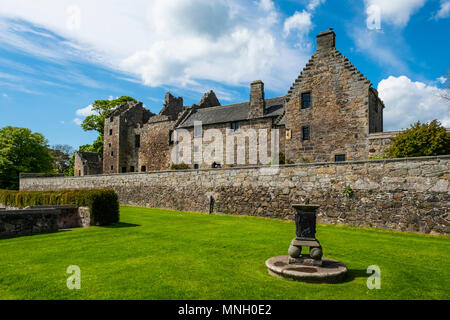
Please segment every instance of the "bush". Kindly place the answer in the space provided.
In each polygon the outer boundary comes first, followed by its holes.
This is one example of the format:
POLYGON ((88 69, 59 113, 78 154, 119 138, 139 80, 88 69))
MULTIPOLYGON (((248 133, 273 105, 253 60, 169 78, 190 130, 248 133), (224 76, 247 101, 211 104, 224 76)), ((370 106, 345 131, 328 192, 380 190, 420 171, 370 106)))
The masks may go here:
POLYGON ((91 224, 96 225, 107 225, 119 222, 119 203, 117 194, 113 190, 105 189, 97 190, 77 190, 55 191, 20 191, 0 190, 0 203, 7 206, 16 207, 21 209, 28 206, 63 205, 73 205, 89 207, 91 216, 91 224))
POLYGON ((391 158, 401 158, 412 157, 431 156, 446 155, 450 154, 450 133, 436 120, 429 123, 422 124, 418 122, 413 125, 408 129, 402 132, 394 138, 394 144, 386 150, 386 154, 391 158))
POLYGON ((175 164, 173 163, 170 168, 170 170, 188 170, 190 169, 189 165, 188 165, 184 163, 179 164, 175 164))

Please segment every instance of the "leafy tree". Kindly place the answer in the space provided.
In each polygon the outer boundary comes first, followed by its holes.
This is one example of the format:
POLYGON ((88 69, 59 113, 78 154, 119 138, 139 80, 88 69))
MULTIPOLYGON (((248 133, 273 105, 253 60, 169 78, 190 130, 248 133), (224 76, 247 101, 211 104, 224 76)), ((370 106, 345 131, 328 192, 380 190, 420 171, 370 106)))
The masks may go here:
POLYGON ((130 101, 137 102, 133 97, 123 96, 119 98, 114 100, 97 100, 92 104, 92 109, 95 114, 86 117, 81 126, 86 131, 96 131, 100 134, 95 141, 92 146, 93 148, 91 152, 103 153, 104 124, 106 118, 114 111, 120 106, 130 101))
POLYGON ((19 173, 55 173, 53 166, 54 161, 52 157, 49 153, 47 141, 41 133, 32 133, 30 129, 13 127, 8 126, 0 129, 0 189, 18 189, 19 185, 19 173))
POLYGON ((436 120, 431 121, 433 122, 422 124, 418 122, 413 125, 409 129, 405 130, 395 137, 393 145, 385 151, 390 158, 401 158, 410 157, 431 156, 446 155, 450 154, 450 133, 436 120))
POLYGON ((50 155, 54 158, 54 162, 53 166, 57 173, 64 174, 68 174, 68 171, 70 167, 70 160, 74 152, 72 147, 68 145, 56 145, 49 149, 49 151, 50 155))

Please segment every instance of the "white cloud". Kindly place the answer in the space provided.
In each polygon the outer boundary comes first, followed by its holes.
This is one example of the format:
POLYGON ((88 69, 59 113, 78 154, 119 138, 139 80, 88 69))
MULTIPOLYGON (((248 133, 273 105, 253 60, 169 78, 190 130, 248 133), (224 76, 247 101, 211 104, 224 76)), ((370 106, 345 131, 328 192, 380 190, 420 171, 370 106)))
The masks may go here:
POLYGON ((437 77, 437 81, 442 84, 445 84, 446 83, 448 79, 446 77, 442 76, 438 78, 437 77))
POLYGON ((441 19, 448 18, 450 15, 450 0, 441 0, 441 4, 440 9, 437 13, 436 12, 435 19, 441 19))
POLYGON ((311 0, 307 7, 309 11, 314 11, 317 7, 326 2, 326 0, 311 0))
POLYGON ((450 106, 447 100, 443 99, 444 90, 421 82, 414 82, 405 76, 396 77, 392 76, 381 81, 378 86, 380 97, 384 102, 386 106, 384 114, 385 131, 391 131, 409 128, 410 125, 418 121, 428 122, 438 118, 445 127, 450 127, 450 106))
POLYGON ((409 69, 407 64, 404 59, 401 58, 401 51, 400 44, 393 48, 391 37, 386 37, 383 33, 373 32, 371 30, 363 28, 353 28, 349 30, 349 34, 353 39, 355 43, 357 51, 361 51, 368 57, 375 61, 380 65, 391 71, 394 70, 398 73, 408 73, 409 69))
POLYGON ((82 117, 87 117, 87 116, 96 114, 96 112, 92 110, 92 105, 90 105, 84 108, 79 109, 76 111, 76 115, 82 117))
POLYGON ((304 10, 301 12, 295 12, 295 14, 287 19, 286 20, 284 24, 284 32, 287 37, 293 29, 303 34, 308 33, 312 27, 311 14, 304 10))
POLYGON ((3 92, 2 97, 7 98, 8 98, 8 96, 5 92, 4 94, 3 92))
POLYGON ((403 27, 407 25, 409 21, 411 16, 421 8, 422 8, 427 0, 365 0, 366 9, 372 6, 376 6, 380 9, 381 15, 381 23, 387 22, 398 26, 403 27))
POLYGON ((268 89, 285 91, 296 76, 299 69, 305 64, 311 53, 309 48, 300 50, 283 37, 283 24, 279 22, 279 13, 271 0, 244 2, 237 0, 152 0, 134 0, 132 6, 124 6, 121 0, 77 0, 77 10, 73 10, 73 0, 36 0, 31 2, 26 0, 1 0, 0 17, 22 19, 43 28, 38 31, 48 39, 55 38, 53 46, 40 45, 28 37, 19 37, 7 22, 0 26, 0 42, 48 59, 59 61, 70 58, 88 59, 141 78, 142 82, 150 86, 168 85, 177 87, 197 84, 203 81, 216 81, 230 85, 247 85, 251 80, 260 79, 265 81, 268 89))
POLYGON ((83 122, 83 120, 79 118, 75 118, 74 120, 73 118, 73 122, 77 125, 81 126, 81 125, 83 122))
POLYGON ((271 11, 275 9, 275 8, 274 4, 272 0, 259 0, 261 1, 257 2, 259 7, 263 10, 266 11, 271 11))

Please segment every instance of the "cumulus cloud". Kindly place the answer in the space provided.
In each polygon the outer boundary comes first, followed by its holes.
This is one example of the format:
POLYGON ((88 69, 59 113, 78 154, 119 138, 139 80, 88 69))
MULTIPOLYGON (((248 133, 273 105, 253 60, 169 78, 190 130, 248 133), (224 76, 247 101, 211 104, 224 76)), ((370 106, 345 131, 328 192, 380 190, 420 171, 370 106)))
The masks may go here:
POLYGON ((444 90, 437 87, 420 82, 414 82, 405 76, 396 77, 392 76, 381 81, 378 86, 380 97, 384 102, 386 106, 384 114, 385 131, 391 131, 409 128, 410 125, 418 121, 427 122, 437 119, 445 126, 450 128, 450 106, 447 100, 443 99, 444 90))
POLYGON ((407 25, 409 21, 411 16, 421 8, 422 8, 427 0, 365 0, 366 10, 370 7, 374 6, 380 9, 382 23, 387 22, 398 26, 403 27, 407 25))
POLYGON ((302 33, 303 34, 309 32, 312 26, 311 15, 310 13, 304 10, 301 12, 295 12, 295 14, 287 19, 286 20, 284 24, 284 31, 286 36, 288 36, 292 30, 295 30, 302 33))
POLYGON ((307 7, 309 11, 314 11, 317 7, 326 2, 326 0, 311 0, 307 7))
POLYGON ((299 38, 300 42, 296 47, 309 47, 310 43, 305 43, 305 39, 311 30, 313 26, 312 20, 313 14, 316 8, 322 4, 326 2, 326 0, 311 0, 306 7, 308 9, 301 12, 297 11, 291 16, 286 19, 284 23, 284 38, 288 37, 294 30, 299 38))
POLYGON ((76 115, 82 117, 87 117, 87 116, 96 114, 96 112, 92 110, 92 105, 90 105, 84 108, 79 109, 76 111, 76 115))
POLYGON ((77 125, 81 126, 81 125, 83 122, 83 120, 79 118, 75 118, 74 120, 73 118, 73 122, 77 125))
MULTIPOLYGON (((2 0, 0 11, 0 23, 4 17, 24 20, 42 28, 40 32, 56 38, 66 49, 62 52, 56 48, 46 48, 28 39, 18 38, 14 32, 1 32, 8 29, 6 25, 0 31, 0 40, 25 52, 34 52, 53 60, 65 59, 68 51, 80 58, 87 57, 96 62, 140 78, 145 85, 154 86, 168 85, 173 86, 197 85, 204 81, 217 81, 231 85, 247 85, 251 80, 260 79, 265 81, 268 89, 283 91, 287 88, 311 54, 309 49, 300 50, 283 37, 283 24, 279 20, 280 14, 271 0, 264 0, 243 2, 238 0, 152 0, 134 0, 132 6, 123 6, 123 2, 118 0, 78 0, 75 9, 73 0, 37 0, 32 2, 25 0, 2 0)), ((294 22, 291 28, 299 28, 294 22)))
POLYGON ((437 19, 441 19, 448 18, 450 15, 450 0, 441 0, 441 5, 439 11, 436 13, 434 18, 437 19))

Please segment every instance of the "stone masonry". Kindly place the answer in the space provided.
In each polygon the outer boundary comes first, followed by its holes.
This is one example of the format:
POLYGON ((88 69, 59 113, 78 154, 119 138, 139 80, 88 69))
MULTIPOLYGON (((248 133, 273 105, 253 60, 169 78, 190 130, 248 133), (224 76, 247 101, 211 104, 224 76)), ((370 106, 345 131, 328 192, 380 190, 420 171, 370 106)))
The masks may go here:
POLYGON ((341 224, 416 232, 450 234, 450 155, 440 157, 331 163, 322 163, 300 164, 281 166, 278 172, 273 172, 266 167, 250 167, 142 173, 115 174, 79 177, 52 177, 35 178, 31 176, 23 176, 20 181, 20 190, 47 190, 112 188, 118 193, 121 204, 157 208, 163 208, 190 211, 209 212, 211 196, 214 200, 214 212, 229 214, 248 215, 286 219, 292 219, 293 215, 292 204, 303 203, 320 204, 318 215, 320 223, 341 224))
MULTIPOLYGON (((173 133, 182 130, 188 130, 193 137, 194 123, 201 122, 204 130, 219 129, 225 137, 226 130, 233 130, 234 137, 244 136, 249 129, 278 129, 280 150, 287 158, 296 163, 311 162, 326 162, 364 160, 383 151, 370 152, 371 135, 383 131, 383 103, 369 81, 335 48, 336 34, 331 29, 317 35, 317 50, 285 96, 267 99, 264 84, 261 80, 251 82, 249 101, 230 105, 222 106, 213 91, 207 92, 198 104, 188 107, 183 105, 183 98, 173 96, 167 92, 164 105, 160 113, 156 115, 145 109, 141 103, 128 103, 120 107, 105 120, 105 126, 103 164, 103 173, 121 173, 168 169, 175 160, 170 156, 177 143, 173 141, 173 133)), ((244 164, 236 160, 233 164, 225 163, 224 159, 219 163, 224 167, 228 166, 261 164, 263 161, 252 162, 250 157, 246 156, 244 164)), ((190 168, 209 168, 214 163, 201 160, 189 162, 190 168)), ((249 142, 245 143, 247 153, 253 153, 264 142, 259 141, 252 151, 249 142)), ((83 171, 82 163, 75 162, 75 173, 83 171)))

